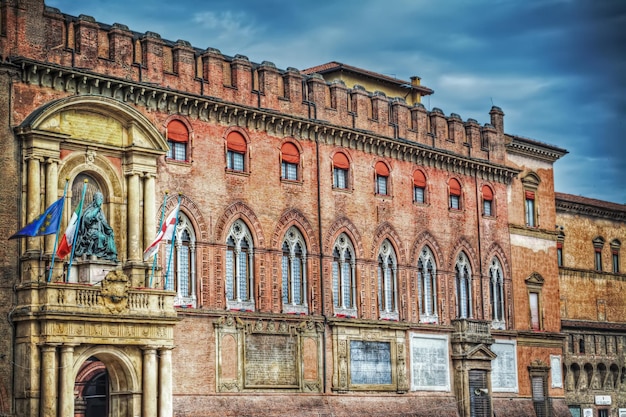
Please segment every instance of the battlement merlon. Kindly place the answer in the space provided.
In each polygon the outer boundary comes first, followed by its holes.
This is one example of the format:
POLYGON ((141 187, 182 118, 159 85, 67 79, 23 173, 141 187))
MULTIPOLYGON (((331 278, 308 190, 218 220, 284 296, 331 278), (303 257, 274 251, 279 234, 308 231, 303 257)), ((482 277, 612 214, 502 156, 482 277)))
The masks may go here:
POLYGON ((59 9, 44 6, 42 0, 7 0, 1 4, 0 52, 7 63, 29 60, 45 62, 61 69, 50 77, 59 82, 50 86, 64 89, 63 69, 101 74, 128 82, 148 85, 170 91, 208 97, 243 106, 262 109, 392 138, 407 140, 475 159, 480 159, 499 164, 505 163, 504 113, 497 106, 490 109, 491 121, 481 126, 474 118, 463 122, 460 116, 453 113, 447 116, 439 109, 427 110, 419 101, 419 97, 434 92, 420 84, 418 77, 413 77, 410 83, 335 62, 335 73, 327 68, 314 72, 315 68, 301 71, 291 67, 281 70, 267 60, 258 65, 242 55, 228 56, 213 48, 201 49, 192 47, 189 42, 181 40, 174 42, 163 39, 155 32, 137 33, 118 23, 111 25, 99 23, 92 17, 83 15, 76 17, 64 14, 59 9), (391 87, 403 89, 404 96, 388 97, 395 92, 391 87), (378 90, 370 91, 356 81, 370 85, 378 90), (354 74, 349 77, 347 85, 345 75, 348 69, 354 74), (344 79, 335 77, 338 67, 344 79))

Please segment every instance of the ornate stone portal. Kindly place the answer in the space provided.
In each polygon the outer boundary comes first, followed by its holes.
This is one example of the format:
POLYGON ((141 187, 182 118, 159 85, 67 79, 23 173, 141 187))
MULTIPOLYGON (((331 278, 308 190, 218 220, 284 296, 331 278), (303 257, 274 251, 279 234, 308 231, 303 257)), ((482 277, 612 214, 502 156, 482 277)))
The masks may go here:
POLYGON ((17 368, 16 415, 74 416, 74 391, 75 377, 85 362, 94 358, 103 363, 108 373, 114 376, 110 382, 110 406, 116 410, 113 415, 132 417, 138 415, 155 416, 172 416, 171 350, 173 346, 173 328, 177 320, 173 304, 174 294, 158 290, 139 290, 131 288, 127 276, 117 269, 108 273, 101 287, 66 283, 26 283, 17 288, 18 304, 14 318, 17 330, 16 347, 16 361, 24 365, 17 368))

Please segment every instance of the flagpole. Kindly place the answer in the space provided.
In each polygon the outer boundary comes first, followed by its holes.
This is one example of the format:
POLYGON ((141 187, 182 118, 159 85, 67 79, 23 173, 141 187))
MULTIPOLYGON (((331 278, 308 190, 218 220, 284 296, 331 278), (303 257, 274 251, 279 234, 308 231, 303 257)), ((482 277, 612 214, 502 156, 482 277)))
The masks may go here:
POLYGON ((80 204, 80 209, 78 214, 77 227, 74 234, 73 238, 72 247, 70 258, 68 266, 68 271, 66 277, 66 282, 69 282, 71 272, 71 268, 73 261, 76 244, 77 237, 79 232, 82 221, 82 211, 88 180, 85 178, 84 182, 80 204))
MULTIPOLYGON (((48 277, 47 282, 51 282, 56 254, 57 247, 58 243, 59 234, 61 226, 61 222, 59 220, 55 238, 54 246, 53 248, 49 274, 48 277)), ((69 181, 69 178, 66 178, 66 181, 63 194, 63 198, 65 199, 69 181)), ((63 210, 64 206, 62 209, 63 210)), ((61 214, 62 216, 62 211, 61 214)))
MULTIPOLYGON (((165 284, 164 289, 167 290, 168 286, 168 280, 171 263, 173 257, 173 253, 175 249, 176 229, 178 221, 179 215, 179 213, 177 213, 174 226, 174 231, 172 236, 170 253, 169 256, 166 272, 165 279, 165 284)), ((182 193, 179 193, 178 200, 178 207, 180 207, 180 204, 182 193)))
MULTIPOLYGON (((166 204, 169 191, 165 191, 164 199, 162 209, 159 227, 158 231, 159 230, 161 230, 163 223, 166 204)), ((157 252, 154 257, 149 283, 149 288, 152 288, 153 279, 158 257, 158 252, 157 252)))

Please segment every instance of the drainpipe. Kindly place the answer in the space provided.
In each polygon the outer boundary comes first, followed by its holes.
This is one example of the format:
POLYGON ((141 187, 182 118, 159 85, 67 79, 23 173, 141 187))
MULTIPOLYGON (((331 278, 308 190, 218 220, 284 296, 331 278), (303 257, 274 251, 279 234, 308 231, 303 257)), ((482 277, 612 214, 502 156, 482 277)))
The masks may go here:
POLYGON ((323 260, 324 262, 322 239, 323 239, 321 209, 321 191, 320 180, 321 176, 320 171, 320 158, 318 133, 316 130, 315 134, 317 181, 317 204, 318 226, 319 254, 319 267, 321 307, 324 324, 324 329, 322 342, 323 356, 322 354, 323 368, 323 393, 326 393, 327 367, 326 350, 327 346, 326 339, 326 330, 328 323, 325 308, 325 296, 324 273, 323 260))

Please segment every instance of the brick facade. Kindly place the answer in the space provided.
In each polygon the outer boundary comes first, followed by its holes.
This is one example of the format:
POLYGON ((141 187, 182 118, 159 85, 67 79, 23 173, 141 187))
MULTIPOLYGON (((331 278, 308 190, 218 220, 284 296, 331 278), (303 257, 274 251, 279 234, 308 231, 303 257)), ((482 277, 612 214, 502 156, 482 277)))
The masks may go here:
MULTIPOLYGON (((416 83, 403 82, 385 90, 383 76, 354 68, 347 82, 332 76, 332 66, 316 72, 277 68, 271 62, 253 63, 244 56, 229 57, 214 48, 200 50, 183 41, 171 42, 150 31, 141 35, 120 24, 105 25, 88 16, 71 17, 36 0, 12 0, 1 4, 0 46, 4 113, 12 115, 9 126, 1 127, 7 178, 16 192, 0 199, 0 228, 9 234, 31 220, 63 192, 66 176, 71 184, 63 225, 77 204, 81 174, 105 195, 103 209, 114 230, 119 262, 114 266, 128 276, 133 289, 152 295, 170 283, 179 321, 160 324, 172 329, 172 398, 156 395, 165 416, 171 399, 174 416, 241 415, 432 415, 527 415, 524 411, 543 407, 552 415, 566 415, 563 384, 553 380, 554 357, 562 358, 566 335, 561 332, 559 269, 556 262, 557 240, 553 164, 566 150, 505 132, 503 110, 493 107, 485 124, 437 109, 427 110, 418 100, 433 91, 416 83), (180 199, 181 227, 173 277, 166 277, 169 259, 163 243, 155 276, 141 254, 153 239, 161 215, 172 211, 180 199), (302 304, 284 304, 283 264, 302 258, 305 281, 302 304), (425 314, 419 264, 429 258, 437 270, 431 313, 425 314), (494 370, 493 343, 512 346, 516 367, 494 370), (284 145, 296 150, 295 177, 281 178, 284 145), (305 256, 285 254, 283 248, 288 232, 296 230, 305 256), (251 270, 244 297, 226 277, 251 270), (348 285, 340 307, 333 277, 345 269, 348 285), (425 178, 424 201, 415 201, 416 170, 425 178), (545 380, 545 396, 533 395, 530 380, 538 375, 545 380), (339 157, 349 163, 345 185, 336 182, 339 157), (348 241, 350 258, 337 270, 339 245, 348 241), (394 95, 402 84, 411 84, 411 105, 394 95), (391 254, 384 278, 381 273, 383 248, 391 254), (247 252, 229 239, 241 232, 247 252), (438 370, 436 377, 420 373, 420 366, 438 370), (181 259, 191 268, 183 285, 181 259), (528 195, 533 204, 532 224, 528 224, 528 195), (537 315, 533 316, 534 294, 538 294, 537 315), (492 373, 509 380, 495 382, 492 373), (507 400, 520 405, 515 412, 507 400)), ((93 313, 104 323, 131 323, 126 364, 123 338, 118 350, 72 345, 77 353, 93 351, 110 374, 135 372, 143 398, 109 406, 120 415, 130 415, 132 409, 151 415, 146 403, 154 388, 139 362, 149 367, 162 331, 138 326, 136 316, 111 318, 93 306, 93 313)), ((9 252, 0 259, 6 277, 0 295, 5 307, 47 305, 48 298, 24 304, 15 294, 32 294, 31 288, 57 287, 41 278, 50 265, 53 240, 49 237, 10 241, 9 252)), ((43 394, 21 379, 38 377, 9 365, 31 360, 42 347, 27 341, 39 322, 21 311, 16 323, 34 322, 18 335, 5 323, 7 350, 16 339, 18 357, 0 360, 0 375, 19 382, 0 385, 0 411, 20 415, 54 415, 43 394)), ((67 281, 67 261, 57 260, 53 281, 67 281)), ((120 392, 131 388, 131 376, 110 385, 120 392)), ((58 340, 62 347, 81 339, 74 334, 58 340)), ((159 362, 159 378, 167 378, 169 368, 159 362)), ((82 259, 79 266, 86 268, 96 260, 82 259)), ((45 352, 65 349, 53 344, 45 352)))

